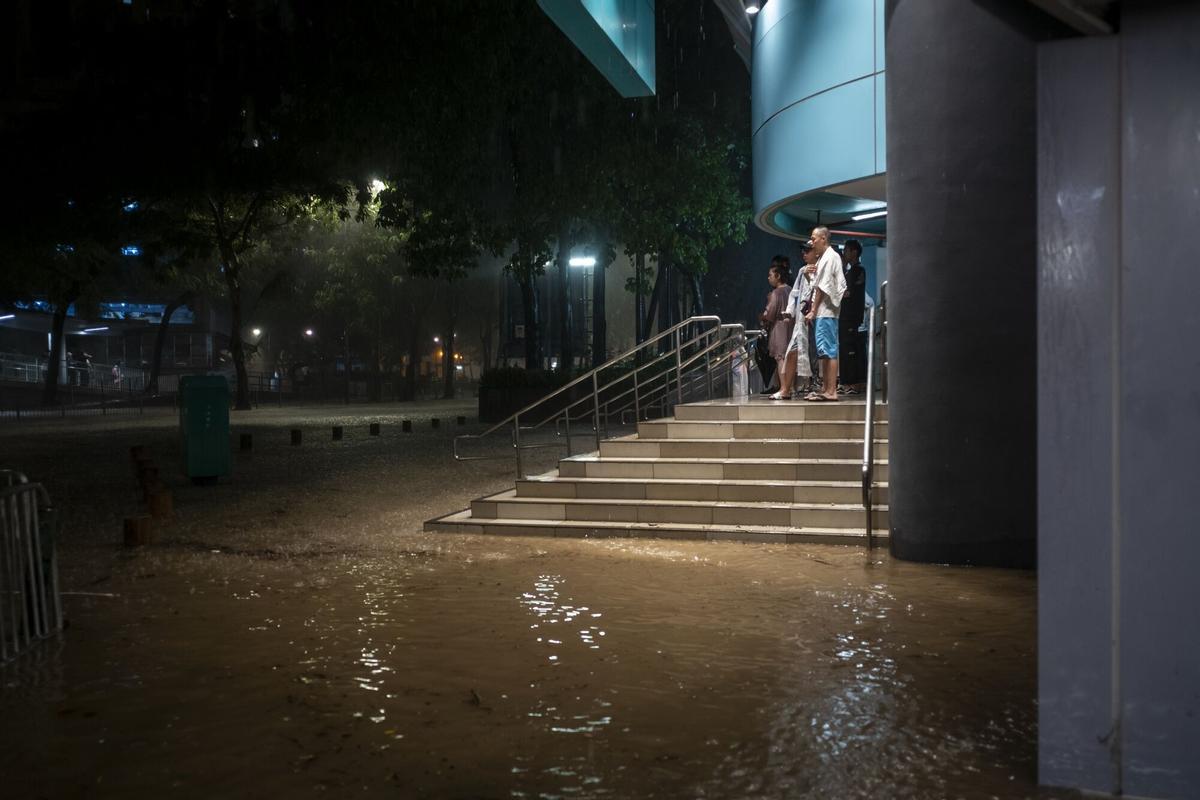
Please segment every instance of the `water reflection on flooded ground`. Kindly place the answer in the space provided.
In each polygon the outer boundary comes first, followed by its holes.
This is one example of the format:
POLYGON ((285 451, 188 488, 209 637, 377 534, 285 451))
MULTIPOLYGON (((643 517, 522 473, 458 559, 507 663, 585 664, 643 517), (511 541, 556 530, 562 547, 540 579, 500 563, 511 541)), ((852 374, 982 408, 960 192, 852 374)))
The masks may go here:
MULTIPOLYGON (((6 797, 271 797, 283 796, 490 797, 1036 797, 1035 778, 1035 581, 1030 573, 917 566, 836 547, 604 540, 507 539, 420 533, 419 522, 509 480, 504 465, 456 466, 446 458, 447 437, 430 435, 256 454, 231 487, 178 487, 179 520, 160 545, 137 554, 119 551, 106 521, 121 513, 123 477, 87 477, 86 463, 73 467, 15 439, 2 442, 90 505, 62 546, 69 629, 61 640, 2 670, 0 754, 6 797)), ((125 449, 110 430, 80 437, 74 429, 69 440, 95 457, 125 449)), ((169 431, 136 433, 170 453, 169 431)))

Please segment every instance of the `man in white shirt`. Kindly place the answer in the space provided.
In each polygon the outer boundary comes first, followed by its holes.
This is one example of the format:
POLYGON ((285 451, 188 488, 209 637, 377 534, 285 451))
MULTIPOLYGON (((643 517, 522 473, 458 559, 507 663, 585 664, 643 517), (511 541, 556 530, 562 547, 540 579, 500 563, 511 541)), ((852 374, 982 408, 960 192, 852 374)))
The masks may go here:
POLYGON ((841 257, 831 245, 829 230, 823 225, 813 229, 810 241, 818 257, 811 308, 806 316, 807 320, 814 322, 814 336, 823 385, 821 393, 813 392, 804 398, 811 401, 834 402, 838 401, 837 388, 838 366, 838 317, 842 298, 846 291, 846 286, 841 257))

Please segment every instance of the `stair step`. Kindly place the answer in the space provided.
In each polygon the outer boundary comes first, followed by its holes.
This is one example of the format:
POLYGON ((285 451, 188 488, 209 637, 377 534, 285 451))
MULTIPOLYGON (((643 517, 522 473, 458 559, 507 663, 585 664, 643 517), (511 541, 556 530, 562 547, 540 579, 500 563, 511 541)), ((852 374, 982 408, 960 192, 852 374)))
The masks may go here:
MULTIPOLYGON (((472 517, 469 509, 426 522, 424 527, 426 531, 517 536, 542 536, 588 538, 652 538, 773 543, 812 543, 854 545, 861 546, 867 540, 863 530, 811 527, 797 528, 745 525, 710 525, 679 523, 647 523, 513 519, 479 519, 472 517)), ((889 532, 884 528, 874 531, 875 539, 886 541, 889 532)))
MULTIPOLYGON (((865 512, 860 505, 838 504, 781 503, 743 501, 718 501, 607 499, 603 498, 577 499, 517 496, 512 489, 471 502, 472 518, 531 519, 654 523, 682 523, 714 525, 754 525, 786 528, 813 527, 835 528, 856 527, 862 524, 865 512)), ((874 527, 887 527, 887 506, 877 506, 873 511, 874 527)))
MULTIPOLYGON (((722 501, 738 501, 854 504, 861 501, 861 481, 791 481, 626 479, 614 478, 561 478, 552 473, 547 476, 517 481, 516 496, 530 497, 597 499, 667 499, 722 501)), ((875 502, 885 505, 888 501, 888 485, 876 482, 873 495, 875 502)))
MULTIPOLYGON (((638 436, 601 441, 600 452, 602 458, 779 458, 861 458, 862 442, 851 439, 782 438, 770 439, 687 438, 683 439, 645 438, 638 436)), ((888 452, 887 439, 876 439, 875 453, 877 458, 886 459, 888 452)))
MULTIPOLYGON (((751 421, 781 420, 785 421, 838 420, 863 422, 865 415, 865 403, 860 400, 844 400, 834 403, 816 403, 801 401, 774 401, 756 398, 748 401, 715 401, 692 403, 675 406, 675 417, 682 421, 728 421, 732 420, 751 421)), ((888 417, 888 405, 876 402, 875 422, 886 421, 888 417)))
MULTIPOLYGON (((835 439, 863 439, 863 422, 774 420, 756 421, 685 420, 675 417, 638 423, 637 432, 639 438, 648 439, 806 439, 814 438, 835 439)), ((876 426, 876 438, 887 439, 887 427, 886 423, 876 426)))
MULTIPOLYGON (((862 459, 803 458, 787 459, 648 458, 601 458, 592 453, 563 459, 559 463, 559 476, 565 478, 635 478, 785 481, 811 481, 815 480, 846 481, 861 480, 862 459)), ((877 481, 888 481, 888 462, 881 458, 875 464, 874 475, 877 481)))

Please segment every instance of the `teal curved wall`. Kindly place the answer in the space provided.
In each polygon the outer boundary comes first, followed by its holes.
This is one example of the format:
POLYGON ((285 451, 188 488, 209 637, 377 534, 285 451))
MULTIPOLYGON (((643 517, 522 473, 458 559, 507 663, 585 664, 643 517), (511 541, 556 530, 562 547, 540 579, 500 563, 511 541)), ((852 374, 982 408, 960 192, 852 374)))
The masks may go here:
POLYGON ((752 71, 751 116, 755 217, 760 227, 772 232, 794 236, 807 225, 788 207, 802 201, 801 195, 885 172, 884 0, 769 0, 755 19, 752 71))

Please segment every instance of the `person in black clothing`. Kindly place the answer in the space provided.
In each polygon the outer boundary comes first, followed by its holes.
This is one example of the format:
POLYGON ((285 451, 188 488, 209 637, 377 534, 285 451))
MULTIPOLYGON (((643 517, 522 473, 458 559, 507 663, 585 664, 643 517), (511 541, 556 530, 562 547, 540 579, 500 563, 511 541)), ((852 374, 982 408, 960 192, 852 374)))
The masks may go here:
POLYGON ((846 242, 843 249, 844 259, 843 266, 847 288, 846 294, 843 298, 839 318, 839 340, 842 344, 841 381, 847 394, 858 394, 865 389, 865 335, 858 332, 864 317, 866 289, 866 272, 861 264, 862 246, 859 241, 852 239, 846 242))

